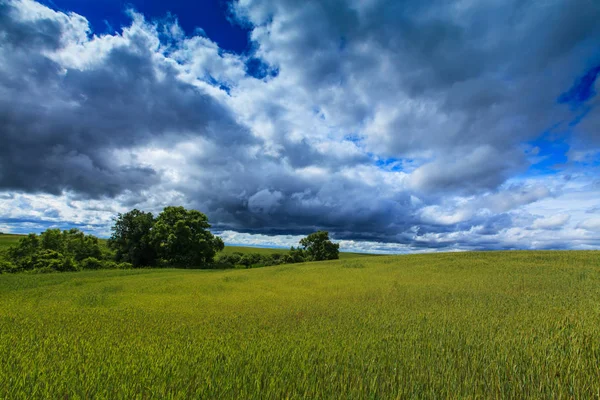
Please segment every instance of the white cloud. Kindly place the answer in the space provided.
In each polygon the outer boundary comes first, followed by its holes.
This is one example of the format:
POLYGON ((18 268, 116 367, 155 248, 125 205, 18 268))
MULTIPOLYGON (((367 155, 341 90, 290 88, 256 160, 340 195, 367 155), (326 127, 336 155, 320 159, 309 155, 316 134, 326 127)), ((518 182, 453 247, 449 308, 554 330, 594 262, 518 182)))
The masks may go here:
POLYGON ((535 229, 551 230, 560 228, 566 224, 570 220, 570 216, 567 214, 559 214, 548 217, 536 219, 532 226, 535 229))

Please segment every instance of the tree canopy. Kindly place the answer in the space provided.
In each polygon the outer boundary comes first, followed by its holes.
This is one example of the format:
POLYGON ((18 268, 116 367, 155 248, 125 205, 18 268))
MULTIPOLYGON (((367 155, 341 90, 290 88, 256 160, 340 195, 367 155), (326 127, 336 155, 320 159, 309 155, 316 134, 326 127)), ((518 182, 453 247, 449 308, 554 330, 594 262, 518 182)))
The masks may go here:
POLYGON ((215 236, 208 230, 211 226, 206 215, 196 210, 187 210, 183 207, 175 207, 171 206, 165 208, 158 216, 150 234, 151 241, 159 257, 171 265, 182 267, 192 267, 212 263, 217 252, 223 250, 224 244, 221 238, 215 236))
POLYGON ((155 219, 152 214, 135 209, 125 214, 119 214, 112 229, 113 233, 109 242, 109 247, 115 251, 117 260, 122 260, 132 263, 135 267, 156 265, 184 267, 201 267, 212 263, 216 253, 224 248, 224 243, 219 237, 215 237, 209 230, 210 226, 206 215, 196 210, 188 210, 183 207, 168 206, 155 219))
POLYGON ((108 243, 110 248, 115 251, 115 257, 117 261, 122 261, 131 263, 134 267, 147 266, 154 266, 156 263, 156 252, 151 240, 150 234, 155 222, 153 215, 149 212, 144 212, 137 209, 134 209, 124 214, 118 214, 112 229, 112 235, 108 243))
POLYGON ((303 248, 308 261, 317 261, 337 259, 339 258, 339 244, 331 242, 329 239, 329 235, 327 231, 317 231, 300 240, 300 244, 303 248))
POLYGON ((71 229, 62 231, 58 229, 49 229, 38 235, 31 233, 19 241, 16 246, 11 247, 7 253, 8 259, 3 262, 1 269, 6 272, 33 271, 47 272, 58 271, 75 271, 80 269, 117 267, 111 256, 101 245, 97 237, 85 234, 77 229, 71 229))

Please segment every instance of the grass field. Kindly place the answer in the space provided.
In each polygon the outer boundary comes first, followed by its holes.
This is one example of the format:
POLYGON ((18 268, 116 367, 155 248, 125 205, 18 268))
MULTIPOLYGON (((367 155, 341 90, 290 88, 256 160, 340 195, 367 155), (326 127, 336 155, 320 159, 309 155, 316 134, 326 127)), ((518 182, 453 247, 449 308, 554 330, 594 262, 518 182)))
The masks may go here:
POLYGON ((4 251, 10 247, 11 246, 17 244, 17 242, 24 236, 22 235, 4 234, 0 234, 0 252, 4 251))
POLYGON ((376 257, 243 270, 111 270, 41 275, 0 275, 0 398, 349 398, 598 398, 600 390, 600 252, 491 252, 376 257))

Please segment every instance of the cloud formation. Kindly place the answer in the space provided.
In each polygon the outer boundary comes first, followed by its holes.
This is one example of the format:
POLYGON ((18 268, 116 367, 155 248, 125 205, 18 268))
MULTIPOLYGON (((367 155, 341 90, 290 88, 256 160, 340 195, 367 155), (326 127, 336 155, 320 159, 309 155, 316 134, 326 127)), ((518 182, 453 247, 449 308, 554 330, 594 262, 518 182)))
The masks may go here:
POLYGON ((588 248, 600 245, 600 231, 595 229, 600 210, 598 175, 600 151, 599 117, 600 7, 592 1, 487 2, 345 1, 240 0, 231 4, 232 14, 250 29, 252 52, 245 54, 226 53, 206 36, 185 36, 175 20, 149 21, 131 9, 131 23, 116 34, 95 35, 82 15, 54 11, 31 0, 0 0, 0 192, 0 227, 35 219, 48 223, 76 223, 106 235, 113 213, 136 207, 156 211, 169 204, 180 204, 206 212, 216 229, 239 241, 254 242, 256 238, 291 238, 325 228, 350 249, 400 251, 436 249, 557 248, 588 248), (561 155, 542 143, 563 142, 567 148, 561 155), (251 75, 249 65, 259 62, 264 73, 251 75))

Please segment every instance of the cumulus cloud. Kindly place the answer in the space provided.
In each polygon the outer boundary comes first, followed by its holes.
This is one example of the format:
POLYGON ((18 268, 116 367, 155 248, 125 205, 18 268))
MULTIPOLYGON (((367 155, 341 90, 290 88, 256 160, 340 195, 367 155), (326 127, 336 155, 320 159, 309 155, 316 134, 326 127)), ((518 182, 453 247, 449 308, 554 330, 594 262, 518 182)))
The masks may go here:
POLYGON ((128 149, 149 143, 175 141, 188 135, 210 139, 222 145, 232 142, 249 143, 254 140, 250 132, 237 124, 230 111, 206 91, 179 79, 177 70, 161 54, 155 26, 149 25, 138 15, 119 37, 91 37, 86 21, 79 15, 54 12, 30 1, 0 3, 0 14, 5 23, 0 24, 0 53, 3 61, 0 65, 0 116, 3 146, 0 151, 0 186, 7 189, 58 194, 67 189, 94 197, 105 195, 114 196, 126 190, 135 191, 160 183, 161 178, 154 168, 143 160, 132 158, 118 162, 113 155, 116 150, 128 149))
POLYGON ((251 51, 243 55, 226 52, 206 36, 185 36, 173 18, 155 22, 130 9, 131 23, 116 34, 95 35, 84 16, 55 11, 32 0, 0 0, 0 224, 29 220, 51 224, 72 222, 106 235, 113 213, 136 207, 156 212, 168 204, 180 204, 207 212, 214 228, 234 243, 286 243, 315 229, 327 229, 348 249, 404 252, 443 249, 578 247, 600 245, 589 211, 600 205, 587 199, 600 191, 596 182, 598 81, 590 81, 591 89, 580 85, 600 61, 596 57, 600 41, 600 7, 587 0, 524 3, 516 0, 501 2, 342 1, 242 0, 231 3, 232 16, 250 29, 251 51), (546 175, 531 172, 532 164, 549 163, 535 141, 545 135, 568 143, 571 152, 546 175), (266 73, 258 77, 248 75, 248 61, 259 60, 266 73))
POLYGON ((594 217, 587 219, 578 224, 578 227, 586 230, 591 232, 600 233, 600 217, 594 217))
POLYGON ((552 216, 538 219, 537 218, 534 222, 532 226, 535 229, 540 229, 549 230, 558 229, 562 227, 570 220, 570 216, 567 214, 560 214, 552 216))

